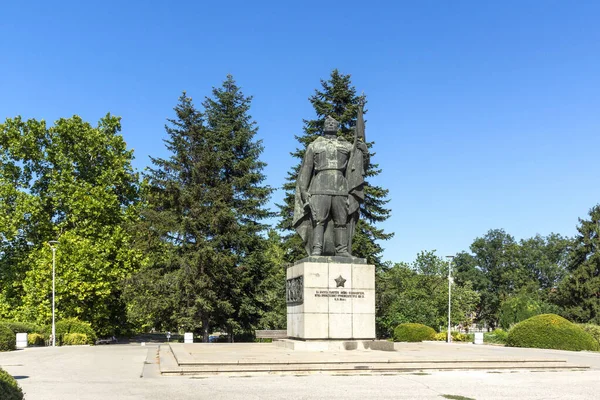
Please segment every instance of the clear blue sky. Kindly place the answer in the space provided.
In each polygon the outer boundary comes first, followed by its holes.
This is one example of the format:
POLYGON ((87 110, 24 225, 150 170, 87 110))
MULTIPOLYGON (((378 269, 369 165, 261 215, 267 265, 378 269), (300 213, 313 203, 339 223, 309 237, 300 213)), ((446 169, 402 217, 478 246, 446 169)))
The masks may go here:
MULTIPOLYGON (((142 170, 149 162, 148 155, 165 156, 164 124, 183 89, 198 103, 231 72, 246 94, 254 96, 252 115, 259 125, 269 185, 280 189, 289 168, 298 161, 288 156, 297 145, 293 135, 301 133, 302 119, 314 116, 308 98, 334 67, 352 75, 354 85, 368 96, 367 139, 376 141, 374 160, 383 170, 375 182, 390 190, 392 217, 381 226, 397 235, 384 244, 386 261, 411 261, 419 251, 436 249, 441 256, 467 249, 474 239, 493 228, 502 228, 519 239, 553 232, 573 236, 578 222, 600 199, 600 1, 370 1, 366 2, 286 1, 100 1, 23 1, 3 2, 0 6, 0 119, 18 115, 51 121, 77 114, 94 123, 107 112, 122 116, 123 136, 136 155, 135 166, 142 170)), ((279 189, 272 200, 279 203, 283 194, 279 189)))

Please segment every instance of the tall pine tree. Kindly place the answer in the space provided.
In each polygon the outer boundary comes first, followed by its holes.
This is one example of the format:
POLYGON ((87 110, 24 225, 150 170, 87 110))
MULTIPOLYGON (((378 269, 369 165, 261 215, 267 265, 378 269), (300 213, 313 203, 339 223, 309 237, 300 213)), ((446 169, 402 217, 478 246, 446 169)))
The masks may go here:
POLYGON ((145 323, 164 327, 180 327, 188 330, 201 331, 205 342, 212 329, 226 330, 230 338, 251 328, 253 321, 248 320, 260 313, 249 311, 253 307, 248 291, 249 282, 263 279, 261 269, 249 268, 254 253, 263 249, 265 240, 261 233, 267 227, 260 221, 272 215, 265 207, 272 190, 263 184, 265 177, 262 172, 265 165, 259 158, 263 149, 261 142, 254 139, 258 128, 249 113, 252 98, 244 95, 232 77, 228 76, 221 86, 213 89, 212 95, 203 102, 204 112, 195 109, 191 99, 184 92, 175 108, 176 118, 168 121, 166 146, 172 155, 168 159, 152 158, 154 166, 147 174, 147 205, 144 212, 143 225, 138 231, 146 233, 145 245, 151 253, 145 279, 140 273, 130 284, 131 311, 139 309, 145 314, 134 316, 141 319, 148 315, 152 320, 145 323), (156 306, 148 305, 151 300, 156 306))
MULTIPOLYGON (((306 255, 301 239, 296 233, 292 225, 294 206, 294 193, 299 169, 307 146, 323 132, 323 124, 326 117, 330 115, 340 122, 340 134, 352 143, 354 139, 354 131, 358 110, 358 105, 361 97, 356 94, 356 89, 351 83, 351 76, 342 74, 336 68, 331 74, 329 80, 321 80, 321 86, 309 100, 313 106, 316 114, 316 119, 304 120, 303 134, 295 136, 300 145, 291 155, 297 159, 298 163, 289 172, 283 187, 286 193, 283 204, 279 205, 281 219, 278 228, 290 233, 284 236, 287 261, 294 261, 306 255)), ((376 223, 384 221, 390 216, 390 210, 385 207, 388 202, 388 190, 370 183, 369 179, 382 173, 377 164, 372 163, 366 172, 365 193, 365 202, 361 205, 360 216, 353 242, 352 255, 359 257, 366 258, 368 262, 380 266, 381 262, 382 248, 378 241, 390 239, 394 233, 387 233, 376 227, 376 223)), ((367 143, 370 150, 375 143, 371 141, 367 143)), ((367 126, 366 135, 369 139, 369 131, 367 126)))
POLYGON ((589 212, 589 220, 581 219, 573 250, 570 255, 569 272, 559 285, 557 295, 557 303, 563 307, 565 316, 571 320, 584 323, 600 324, 600 205, 596 205, 589 212))

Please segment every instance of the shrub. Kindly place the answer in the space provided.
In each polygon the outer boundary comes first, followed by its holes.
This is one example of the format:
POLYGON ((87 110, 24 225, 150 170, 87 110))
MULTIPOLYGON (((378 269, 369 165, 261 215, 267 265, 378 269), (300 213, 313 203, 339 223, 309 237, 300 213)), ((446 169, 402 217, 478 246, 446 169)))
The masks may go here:
POLYGON ((34 323, 25 322, 3 321, 2 323, 7 326, 15 333, 37 333, 41 332, 41 328, 34 323))
POLYGON ((591 350, 596 351, 600 349, 599 345, 592 336, 580 327, 555 314, 544 314, 532 317, 517 324, 509 331, 506 342, 507 345, 513 347, 528 347, 578 351, 583 350, 591 350))
POLYGON ((492 332, 488 332, 484 333, 484 342, 486 343, 501 344, 505 344, 508 334, 509 333, 501 329, 496 329, 492 332))
POLYGON ((27 337, 28 345, 29 346, 44 346, 45 344, 45 337, 43 334, 35 333, 30 333, 32 334, 28 334, 28 339, 27 337))
POLYGON ((599 325, 591 324, 578 324, 578 327, 579 326, 592 336, 599 344, 600 346, 600 327, 599 325))
POLYGON ((455 342, 471 342, 471 344, 474 340, 474 334, 470 333, 462 334, 464 333, 456 332, 451 332, 452 340, 455 342))
MULTIPOLYGON (((97 338, 95 333, 91 326, 88 322, 81 321, 76 318, 70 318, 61 320, 56 323, 56 339, 57 345, 62 345, 64 339, 64 335, 71 333, 78 333, 86 335, 87 339, 87 344, 94 344, 97 338)), ((45 330, 48 337, 51 333, 51 327, 47 326, 45 330)))
POLYGON ((405 323, 397 326, 394 330, 394 342, 419 342, 425 340, 433 340, 435 336, 435 331, 431 328, 427 326, 421 324, 413 323, 405 323))
POLYGON ((78 333, 68 333, 63 336, 62 343, 64 345, 84 345, 89 343, 89 340, 86 334, 78 333))
MULTIPOLYGON (((451 332, 452 340, 454 342, 473 342, 474 340, 474 334, 468 334, 470 333, 465 334, 458 332, 453 332, 455 331, 451 332)), ((436 333, 432 340, 439 341, 447 341, 447 331, 442 331, 444 332, 436 333)))
POLYGON ((10 351, 16 349, 16 335, 8 326, 4 324, 0 324, 0 351, 10 351))
POLYGON ((24 400, 23 392, 15 379, 9 374, 0 367, 0 399, 5 400, 24 400))
MULTIPOLYGON (((473 342, 474 340, 474 334, 470 334, 468 333, 464 334, 459 332, 452 331, 454 332, 451 332, 452 340, 454 342, 473 342)), ((442 331, 444 332, 436 333, 432 340, 439 341, 447 341, 447 331, 442 331)))

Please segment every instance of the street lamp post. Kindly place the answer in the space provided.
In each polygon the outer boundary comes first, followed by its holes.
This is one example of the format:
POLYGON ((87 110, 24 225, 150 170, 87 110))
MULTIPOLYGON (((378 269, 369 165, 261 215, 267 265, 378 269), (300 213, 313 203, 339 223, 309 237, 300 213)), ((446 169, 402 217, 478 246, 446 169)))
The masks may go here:
POLYGON ((52 251, 52 347, 56 347, 56 334, 55 313, 55 280, 56 258, 56 246, 58 243, 58 241, 49 241, 52 251))
POLYGON ((451 343, 452 339, 451 332, 451 291, 452 275, 451 277, 452 269, 452 262, 454 258, 454 256, 446 256, 449 260, 448 283, 448 322, 447 339, 447 343, 451 343))

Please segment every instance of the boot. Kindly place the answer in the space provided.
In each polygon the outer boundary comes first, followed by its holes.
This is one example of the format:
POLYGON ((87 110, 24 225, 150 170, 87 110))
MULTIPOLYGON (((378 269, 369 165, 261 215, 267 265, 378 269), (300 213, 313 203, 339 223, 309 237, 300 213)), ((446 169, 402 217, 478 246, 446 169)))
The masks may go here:
POLYGON ((324 235, 324 226, 320 224, 316 225, 313 229, 313 245, 312 249, 311 256, 321 256, 323 247, 324 235))
POLYGON ((344 227, 342 228, 335 228, 334 230, 335 238, 335 242, 336 256, 347 257, 351 257, 351 255, 348 251, 347 229, 344 227))

